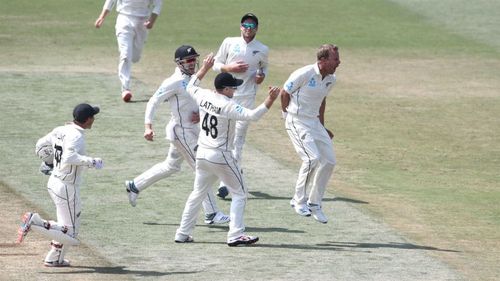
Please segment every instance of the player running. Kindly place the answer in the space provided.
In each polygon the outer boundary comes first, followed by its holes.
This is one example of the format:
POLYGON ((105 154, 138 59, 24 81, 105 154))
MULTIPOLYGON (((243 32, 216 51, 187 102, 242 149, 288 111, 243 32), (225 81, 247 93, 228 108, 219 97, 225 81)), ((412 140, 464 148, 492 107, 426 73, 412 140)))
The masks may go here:
MULTIPOLYGON (((199 55, 192 46, 186 45, 182 45, 175 52, 175 61, 177 65, 174 72, 169 78, 165 79, 161 85, 155 93, 150 99, 147 105, 145 115, 145 125, 144 138, 149 141, 153 141, 155 135, 152 124, 157 107, 162 103, 168 101, 170 106, 171 118, 166 127, 166 138, 171 142, 167 158, 162 162, 155 165, 132 180, 125 182, 126 190, 128 194, 130 204, 135 208, 137 198, 139 193, 148 187, 161 179, 166 178, 181 170, 181 165, 184 159, 194 170, 195 164, 195 158, 198 136, 200 131, 198 126, 199 120, 199 111, 198 106, 186 90, 187 85, 196 68, 199 55)), ((216 202, 215 196, 212 191, 209 191, 203 203, 206 224, 219 224, 229 222, 229 217, 219 211, 216 202)))

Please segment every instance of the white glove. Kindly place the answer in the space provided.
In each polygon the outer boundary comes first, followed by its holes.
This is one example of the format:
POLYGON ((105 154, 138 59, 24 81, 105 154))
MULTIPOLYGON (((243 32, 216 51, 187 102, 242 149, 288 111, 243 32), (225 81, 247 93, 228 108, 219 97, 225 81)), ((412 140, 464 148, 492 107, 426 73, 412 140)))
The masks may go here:
POLYGON ((93 158, 92 163, 92 167, 94 167, 96 169, 102 169, 104 165, 103 160, 100 158, 93 158))

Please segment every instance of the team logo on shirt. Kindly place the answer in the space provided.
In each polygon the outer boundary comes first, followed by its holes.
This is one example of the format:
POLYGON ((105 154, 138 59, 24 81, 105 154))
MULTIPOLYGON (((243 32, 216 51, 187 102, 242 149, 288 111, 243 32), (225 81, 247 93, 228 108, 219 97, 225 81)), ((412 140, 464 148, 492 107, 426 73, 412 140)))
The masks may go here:
POLYGON ((326 85, 327 88, 333 83, 331 82, 327 82, 326 85))
POLYGON ((316 80, 313 78, 312 77, 308 84, 309 87, 316 87, 316 80))
POLYGON ((184 81, 182 81, 182 85, 183 89, 186 89, 188 84, 188 82, 184 81))
POLYGON ((294 83, 292 82, 290 82, 286 84, 285 87, 290 94, 291 89, 292 90, 294 83))
POLYGON ((261 51, 258 50, 254 50, 252 53, 254 56, 261 51))
POLYGON ((243 107, 239 105, 237 105, 235 110, 239 113, 241 114, 243 110, 243 107))

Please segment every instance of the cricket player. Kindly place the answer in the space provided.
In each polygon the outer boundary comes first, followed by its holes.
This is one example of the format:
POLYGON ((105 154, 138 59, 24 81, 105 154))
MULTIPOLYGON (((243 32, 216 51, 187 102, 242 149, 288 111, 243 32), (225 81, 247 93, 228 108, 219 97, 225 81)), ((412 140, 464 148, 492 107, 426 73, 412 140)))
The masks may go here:
POLYGON ((57 221, 49 221, 44 219, 37 213, 29 212, 24 215, 18 233, 18 243, 22 242, 27 233, 32 229, 53 240, 51 244, 51 248, 44 260, 44 265, 48 267, 64 267, 70 265, 68 260, 64 259, 68 246, 74 246, 79 244, 79 240, 76 239, 79 231, 81 216, 81 204, 80 189, 83 171, 89 168, 102 169, 103 165, 102 159, 85 156, 85 148, 84 129, 91 129, 94 121, 94 115, 99 114, 100 108, 83 103, 76 106, 73 111, 74 122, 56 128, 37 142, 38 145, 45 147, 44 151, 39 151, 39 157, 43 159, 52 154, 54 167, 47 184, 48 191, 56 207, 57 215, 57 221))
MULTIPOLYGON (((170 106, 171 116, 170 120, 166 127, 166 138, 171 142, 168 154, 166 160, 155 165, 132 180, 125 182, 126 190, 128 194, 130 204, 135 207, 137 198, 139 193, 160 179, 165 178, 181 170, 181 165, 184 158, 193 170, 195 166, 195 158, 199 129, 198 125, 199 121, 199 111, 198 106, 192 98, 186 91, 186 87, 191 77, 195 72, 198 62, 199 55, 192 46, 186 45, 181 45, 175 52, 174 58, 177 65, 173 75, 163 81, 161 85, 155 93, 150 99, 147 105, 145 115, 145 127, 144 136, 146 140, 153 141, 155 135, 152 124, 156 110, 161 103, 168 101, 170 106)), ((229 216, 219 211, 216 202, 215 196, 212 191, 209 191, 203 203, 206 224, 217 224, 229 222, 229 216)))
POLYGON ((198 149, 196 155, 196 161, 194 189, 187 200, 180 225, 176 232, 175 241, 179 243, 193 242, 192 234, 195 226, 201 203, 217 179, 225 182, 232 196, 229 231, 227 235, 227 245, 233 246, 253 244, 258 241, 258 237, 246 235, 243 218, 248 192, 247 188, 243 180, 239 165, 231 152, 234 144, 235 124, 237 120, 247 120, 255 121, 261 118, 269 109, 279 94, 280 89, 276 87, 270 87, 269 94, 264 103, 254 109, 248 109, 238 104, 232 99, 237 87, 243 85, 243 80, 235 78, 231 74, 223 72, 217 75, 214 81, 215 91, 201 88, 199 86, 201 80, 214 63, 212 53, 204 59, 203 65, 197 73, 191 79, 186 89, 199 106, 200 114, 200 135, 198 141, 198 149))
POLYGON ((118 13, 115 28, 119 51, 119 56, 118 75, 121 82, 122 97, 123 101, 128 102, 132 99, 132 93, 130 89, 131 72, 132 64, 138 62, 141 57, 142 51, 148 35, 148 30, 153 28, 155 22, 161 11, 163 0, 106 0, 101 13, 95 22, 95 27, 100 28, 116 2, 116 9, 118 13))
POLYGON ((302 162, 295 188, 295 193, 290 203, 298 215, 307 216, 313 215, 314 219, 321 223, 327 223, 328 221, 321 208, 323 196, 328 182, 333 172, 336 161, 332 138, 333 134, 324 127, 324 114, 326 106, 326 99, 336 81, 335 71, 340 63, 338 47, 327 43, 318 49, 316 63, 302 67, 291 74, 280 93, 282 110, 286 119, 285 126, 289 136, 302 162))
MULTIPOLYGON (((215 62, 213 68, 216 72, 228 72, 238 79, 243 80, 243 84, 236 89, 234 95, 233 100, 242 106, 248 108, 254 108, 256 95, 259 86, 264 80, 268 72, 268 56, 269 50, 267 46, 255 39, 258 29, 259 22, 257 16, 251 13, 247 13, 241 18, 240 25, 241 37, 228 37, 224 39, 215 57, 215 62)), ((241 165, 242 151, 245 141, 249 125, 249 121, 245 120, 238 120, 236 124, 233 153, 235 158, 241 165)), ((219 191, 218 195, 226 193, 221 191, 226 184, 222 182, 219 191)))

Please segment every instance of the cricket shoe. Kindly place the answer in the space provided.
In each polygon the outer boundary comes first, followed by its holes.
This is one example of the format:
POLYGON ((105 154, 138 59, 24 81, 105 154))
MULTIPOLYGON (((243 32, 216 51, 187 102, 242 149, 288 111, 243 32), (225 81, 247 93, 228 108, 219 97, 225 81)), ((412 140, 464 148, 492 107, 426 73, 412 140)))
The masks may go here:
POLYGON ((136 205, 136 201, 139 193, 139 191, 135 186, 134 181, 127 181, 129 180, 125 181, 125 185, 129 201, 130 205, 133 207, 137 206, 136 205))
POLYGON ((40 217, 38 213, 26 212, 21 219, 22 220, 22 224, 20 226, 18 230, 18 236, 17 243, 21 243, 24 239, 30 230, 32 224, 45 226, 45 224, 41 217, 40 217))
POLYGON ((124 102, 128 103, 129 102, 130 102, 132 98, 132 94, 130 90, 124 90, 121 95, 124 102))
POLYGON ((175 242, 178 243, 190 243, 195 241, 191 235, 186 235, 178 233, 176 233, 175 238, 175 242))
POLYGON ((70 264, 69 260, 65 259, 61 262, 57 261, 44 261, 44 266, 49 267, 69 267, 70 265, 70 264))
POLYGON ((258 240, 259 242, 259 238, 255 236, 242 235, 234 239, 230 239, 227 244, 228 244, 228 246, 232 247, 240 245, 248 245, 256 243, 258 240))
POLYGON ((291 207, 294 208, 295 212, 300 215, 308 217, 311 216, 311 212, 306 203, 298 203, 293 197, 290 202, 291 207))
POLYGON ((323 212, 320 205, 308 203, 307 205, 309 208, 311 212, 314 219, 319 222, 325 224, 328 222, 328 219, 323 212))
POLYGON ((219 211, 218 212, 210 214, 205 215, 205 221, 204 219, 205 224, 222 224, 227 223, 230 221, 230 217, 219 211))

